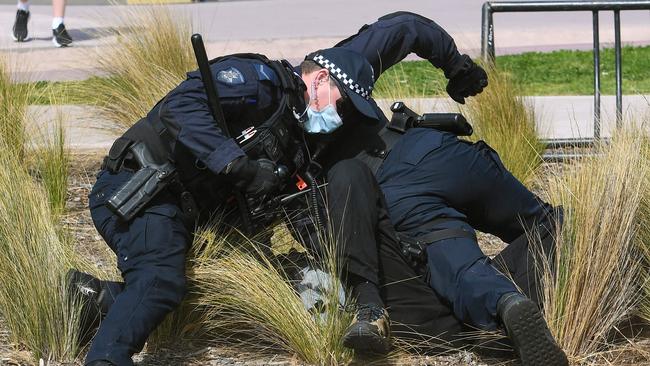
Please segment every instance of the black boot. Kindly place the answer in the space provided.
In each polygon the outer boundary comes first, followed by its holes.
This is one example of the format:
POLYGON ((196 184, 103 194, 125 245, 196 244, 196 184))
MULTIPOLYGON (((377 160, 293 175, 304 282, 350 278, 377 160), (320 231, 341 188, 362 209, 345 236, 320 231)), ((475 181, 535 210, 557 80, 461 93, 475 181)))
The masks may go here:
POLYGON ((568 366, 568 361, 565 354, 555 341, 539 309, 535 303, 523 295, 515 292, 504 294, 499 300, 497 306, 498 315, 505 327, 508 336, 512 342, 515 350, 521 361, 522 365, 529 366, 568 366))
POLYGON ((354 349, 358 354, 385 354, 389 352, 391 344, 390 339, 390 320, 388 314, 385 309, 380 306, 373 304, 361 304, 356 306, 356 311, 351 325, 347 328, 343 337, 343 346, 354 349))
POLYGON ((79 345, 83 346, 92 340, 94 334, 100 323, 102 316, 100 305, 100 297, 102 293, 99 279, 87 274, 70 268, 66 275, 66 284, 69 297, 68 300, 73 304, 72 309, 76 308, 81 304, 78 339, 79 345))

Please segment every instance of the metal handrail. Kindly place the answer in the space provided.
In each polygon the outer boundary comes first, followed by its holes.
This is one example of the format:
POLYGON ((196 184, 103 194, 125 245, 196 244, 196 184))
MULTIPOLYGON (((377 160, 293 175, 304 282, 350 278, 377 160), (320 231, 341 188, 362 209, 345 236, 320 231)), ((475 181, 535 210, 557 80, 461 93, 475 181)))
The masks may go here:
MULTIPOLYGON (((650 10, 650 0, 618 0, 616 1, 498 1, 484 2, 482 10, 482 57, 485 61, 494 63, 495 59, 494 42, 494 29, 493 12, 544 12, 567 11, 592 11, 593 23, 594 85, 594 139, 600 139, 601 102, 600 63, 599 11, 614 11, 615 41, 616 95, 616 124, 618 129, 622 123, 622 68, 620 22, 620 10, 650 10)), ((573 144, 567 140, 568 145, 573 144)))

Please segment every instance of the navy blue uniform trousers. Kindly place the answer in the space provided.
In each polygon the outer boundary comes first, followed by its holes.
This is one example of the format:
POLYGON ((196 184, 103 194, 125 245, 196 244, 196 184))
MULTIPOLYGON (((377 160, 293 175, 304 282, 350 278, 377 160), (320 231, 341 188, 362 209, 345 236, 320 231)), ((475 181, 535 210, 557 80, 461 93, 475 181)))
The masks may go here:
MULTIPOLYGON (((425 234, 448 228, 462 228, 473 232, 473 228, 496 235, 507 243, 517 240, 523 241, 527 231, 531 231, 540 225, 551 226, 554 209, 532 193, 506 170, 495 151, 483 142, 473 143, 462 141, 452 134, 429 129, 417 128, 408 131, 395 145, 377 172, 378 181, 385 195, 390 217, 397 231, 416 238, 425 234)), ((430 243, 427 248, 427 255, 430 285, 451 307, 456 317, 464 323, 484 329, 493 329, 497 328, 496 307, 499 298, 505 293, 518 291, 513 282, 501 272, 511 272, 501 264, 501 271, 496 269, 494 261, 485 256, 474 239, 466 238, 451 238, 430 243)), ((527 258, 527 252, 520 249, 524 243, 506 253, 517 253, 518 259, 527 258)), ((507 259, 511 265, 518 260, 507 259)))
POLYGON ((93 341, 86 358, 87 363, 96 360, 107 360, 117 365, 133 365, 131 356, 141 350, 148 336, 170 311, 180 304, 186 292, 185 267, 185 256, 190 240, 190 228, 185 224, 180 210, 171 194, 162 194, 140 214, 128 222, 123 222, 105 206, 107 199, 133 174, 127 170, 113 175, 106 171, 101 171, 89 197, 90 212, 95 226, 108 245, 117 256, 117 265, 124 280, 124 284, 108 283, 111 293, 115 298, 93 341))

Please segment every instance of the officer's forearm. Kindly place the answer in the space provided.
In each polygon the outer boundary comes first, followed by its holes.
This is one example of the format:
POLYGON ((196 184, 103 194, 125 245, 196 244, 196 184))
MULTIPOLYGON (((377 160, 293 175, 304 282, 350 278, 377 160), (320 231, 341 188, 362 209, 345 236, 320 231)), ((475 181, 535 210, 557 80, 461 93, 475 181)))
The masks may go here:
POLYGON ((338 45, 361 53, 368 59, 375 69, 375 79, 384 71, 403 59, 410 53, 415 53, 420 57, 429 61, 435 66, 444 70, 447 77, 451 76, 462 61, 453 39, 445 30, 432 20, 416 14, 407 12, 398 12, 384 16, 374 23, 364 28, 356 35, 338 44, 338 45))

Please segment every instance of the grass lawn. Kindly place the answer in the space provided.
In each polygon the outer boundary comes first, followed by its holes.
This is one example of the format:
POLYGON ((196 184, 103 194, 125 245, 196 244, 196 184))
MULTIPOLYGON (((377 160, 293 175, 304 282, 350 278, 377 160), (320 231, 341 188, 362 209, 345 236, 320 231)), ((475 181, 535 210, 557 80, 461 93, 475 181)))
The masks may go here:
MULTIPOLYGON (((498 56, 495 63, 513 76, 514 80, 519 84, 524 95, 593 95, 593 56, 591 51, 556 51, 548 53, 532 52, 515 55, 498 56)), ((446 79, 441 71, 432 67, 427 61, 406 61, 398 64, 383 74, 377 84, 374 97, 417 97, 445 95, 446 79)), ((645 47, 624 47, 622 52, 623 68, 623 94, 650 94, 650 46, 645 47)), ((67 103, 78 104, 93 103, 78 91, 79 86, 89 82, 89 79, 82 81, 58 82, 37 82, 36 86, 42 91, 51 86, 56 94, 67 96, 67 103)), ((601 86, 603 94, 611 95, 615 94, 615 75, 614 48, 601 49, 601 86)), ((49 104, 48 93, 42 93, 33 99, 32 104, 49 104)))
MULTIPOLYGON (((591 51, 556 51, 548 53, 532 52, 516 55, 498 56, 495 64, 511 74, 525 95, 593 95, 593 55, 591 51)), ((445 94, 446 79, 441 71, 434 68, 426 61, 401 62, 386 72, 378 81, 375 97, 392 95, 390 88, 399 96, 432 96, 445 94)), ((650 47, 624 47, 622 51, 623 77, 623 93, 628 94, 650 93, 650 47)), ((603 94, 615 95, 615 66, 614 49, 603 49, 601 53, 601 89, 603 94)))

